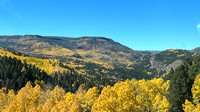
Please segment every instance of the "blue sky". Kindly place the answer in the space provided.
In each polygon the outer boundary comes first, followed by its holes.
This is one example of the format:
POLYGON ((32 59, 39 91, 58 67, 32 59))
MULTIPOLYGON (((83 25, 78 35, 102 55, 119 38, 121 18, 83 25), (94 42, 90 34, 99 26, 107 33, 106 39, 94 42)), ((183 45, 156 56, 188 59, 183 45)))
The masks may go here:
POLYGON ((196 47, 200 47, 200 0, 0 0, 0 35, 15 35, 34 34, 48 36, 63 36, 70 37, 93 36, 101 36, 113 39, 114 40, 135 50, 155 50, 178 49, 192 49, 196 47))

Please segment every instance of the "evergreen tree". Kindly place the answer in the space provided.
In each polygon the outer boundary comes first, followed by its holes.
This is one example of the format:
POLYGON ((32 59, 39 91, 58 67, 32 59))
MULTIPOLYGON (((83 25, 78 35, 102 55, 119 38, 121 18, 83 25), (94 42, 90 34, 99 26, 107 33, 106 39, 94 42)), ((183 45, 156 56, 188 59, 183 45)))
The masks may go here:
POLYGON ((192 65, 191 61, 187 58, 186 58, 181 66, 177 67, 175 71, 169 72, 171 73, 170 76, 170 86, 168 90, 169 94, 168 93, 167 98, 169 102, 171 105, 170 112, 183 112, 182 105, 185 101, 185 99, 190 99, 192 95, 191 94, 191 87, 189 86, 191 82, 188 71, 189 71, 191 65, 192 65))
POLYGON ((196 77, 200 72, 200 55, 199 55, 195 58, 194 62, 189 71, 189 72, 190 77, 193 81, 196 77))

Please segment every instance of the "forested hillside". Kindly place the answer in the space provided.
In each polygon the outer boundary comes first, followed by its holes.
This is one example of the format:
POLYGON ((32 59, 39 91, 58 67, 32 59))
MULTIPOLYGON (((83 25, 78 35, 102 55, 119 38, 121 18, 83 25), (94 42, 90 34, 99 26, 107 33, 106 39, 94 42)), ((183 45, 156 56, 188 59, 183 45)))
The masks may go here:
MULTIPOLYGON (((97 88, 101 90, 104 86, 108 85, 112 85, 118 80, 114 80, 110 78, 104 77, 95 77, 78 73, 75 69, 62 65, 62 66, 68 70, 61 72, 60 71, 51 73, 52 74, 48 74, 43 70, 42 70, 34 65, 30 64, 26 64, 28 63, 26 61, 22 62, 22 61, 15 58, 5 56, 1 56, 0 59, 0 88, 5 87, 6 87, 6 91, 8 91, 8 89, 12 89, 16 92, 20 89, 25 86, 25 84, 29 81, 33 86, 38 85, 39 85, 44 88, 49 88, 51 89, 58 85, 64 89, 66 91, 75 92, 78 88, 79 86, 83 84, 83 87, 86 89, 96 86, 97 88)), ((32 57, 23 57, 26 59, 32 57)), ((38 62, 34 64, 38 65, 38 62)))
POLYGON ((198 88, 199 85, 197 83, 199 78, 200 72, 200 55, 195 58, 194 62, 188 59, 190 58, 185 58, 185 59, 182 65, 181 65, 174 70, 172 69, 168 75, 165 78, 170 80, 170 86, 168 90, 167 98, 171 105, 170 111, 172 112, 176 112, 178 111, 182 112, 183 110, 187 110, 188 112, 189 107, 187 106, 193 106, 190 111, 195 110, 196 108, 196 110, 200 109, 196 104, 200 103, 195 101, 196 100, 200 97, 195 95, 200 94, 197 88, 198 88), (188 103, 192 103, 190 102, 194 102, 194 105, 188 105, 188 103), (195 88, 197 89, 194 89, 195 88))
POLYGON ((129 67, 131 67, 138 70, 137 71, 137 72, 148 75, 151 77, 163 77, 169 73, 171 69, 171 68, 176 69, 176 67, 180 66, 183 62, 186 57, 187 57, 191 60, 195 60, 194 59, 198 54, 199 53, 191 52, 186 50, 176 49, 168 49, 170 50, 163 51, 157 54, 153 55, 145 55, 143 58, 136 60, 134 64, 129 67))
POLYGON ((34 65, 39 68, 45 71, 46 72, 48 73, 46 74, 52 74, 52 73, 60 71, 61 72, 69 70, 64 68, 59 67, 59 63, 57 59, 43 59, 32 57, 29 56, 19 52, 14 51, 10 50, 12 51, 8 51, 7 49, 2 50, 4 49, 0 49, 0 56, 5 56, 15 58, 20 59, 22 63, 27 62, 25 63, 34 65))
POLYGON ((0 46, 4 48, 15 50, 19 52, 28 53, 29 55, 48 57, 57 57, 77 59, 83 59, 91 62, 109 64, 114 65, 112 64, 123 65, 127 65, 131 64, 134 60, 139 58, 142 54, 135 51, 112 40, 108 38, 100 37, 84 37, 78 38, 58 37, 48 36, 30 35, 26 35, 22 36, 20 35, 18 36, 0 36, 0 46))
POLYGON ((196 0, 192 1, 188 0, 0 0, 0 112, 200 112, 200 0, 196 0))
POLYGON ((83 112, 81 111, 90 112, 90 111, 97 112, 107 111, 114 112, 144 112, 158 112, 156 111, 165 112, 184 112, 196 112, 200 110, 199 101, 200 87, 199 83, 200 73, 200 56, 197 48, 191 51, 176 49, 171 49, 154 54, 142 54, 128 48, 107 38, 97 37, 99 38, 89 37, 84 37, 75 39, 60 37, 48 37, 27 35, 25 36, 11 36, 0 37, 0 65, 0 111, 4 112, 27 111, 40 111, 47 112, 51 111, 56 112, 56 111, 83 112))
MULTIPOLYGON (((200 72, 200 55, 195 58, 196 59, 192 62, 189 58, 185 58, 182 64, 174 70, 172 68, 170 72, 166 77, 166 81, 160 78, 156 79, 148 80, 143 79, 141 80, 137 80, 135 79, 117 82, 112 86, 109 86, 113 84, 108 84, 108 86, 104 86, 102 90, 98 88, 100 85, 92 79, 86 78, 78 74, 62 73, 56 73, 51 76, 47 75, 43 70, 42 72, 39 68, 35 68, 34 66, 23 63, 15 58, 7 57, 5 56, 0 58, 0 64, 1 70, 6 70, 5 74, 0 76, 7 79, 0 80, 2 81, 6 80, 6 83, 2 83, 3 85, 0 91, 0 111, 4 112, 23 111, 39 111, 43 112, 52 111, 57 112, 64 111, 77 112, 88 111, 88 112, 92 111, 96 112, 102 111, 106 111, 119 112, 123 111, 132 112, 138 111, 167 112, 167 111, 174 112, 180 112, 184 111, 189 112, 195 112, 200 110, 199 97, 200 91, 197 89, 200 88, 199 82, 200 72), (16 76, 19 79, 14 80, 16 76), (12 76, 11 80, 10 80, 9 76, 12 76), (75 81, 71 84, 70 81, 75 81), (13 73, 13 76, 9 75, 13 73), (22 85, 26 83, 26 86, 22 85), (15 66, 19 66, 18 68, 15 66), (13 83, 9 83, 10 81, 13 83), (87 84, 89 81, 89 85, 87 84), (20 85, 22 86, 15 86, 20 85)), ((71 73, 76 71, 71 70, 71 73)))
POLYGON ((200 53, 200 47, 198 47, 192 50, 191 51, 193 52, 200 53))
POLYGON ((64 71, 68 70, 61 65, 67 66, 74 69, 81 74, 85 74, 90 75, 97 77, 107 77, 111 78, 115 80, 123 80, 135 78, 138 79, 151 79, 155 77, 163 77, 169 72, 171 68, 175 68, 183 63, 184 58, 189 57, 192 61, 195 56, 199 53, 197 48, 191 51, 184 50, 178 49, 172 49, 160 52, 154 51, 145 51, 146 55, 142 54, 140 51, 136 51, 129 48, 115 41, 108 38, 100 37, 86 37, 76 38, 62 37, 50 36, 28 35, 16 35, 12 36, 0 36, 0 47, 9 50, 13 52, 19 52, 31 58, 24 59, 24 57, 15 56, 17 59, 26 60, 28 64, 33 64, 41 69, 45 71, 49 74, 60 71, 64 71))

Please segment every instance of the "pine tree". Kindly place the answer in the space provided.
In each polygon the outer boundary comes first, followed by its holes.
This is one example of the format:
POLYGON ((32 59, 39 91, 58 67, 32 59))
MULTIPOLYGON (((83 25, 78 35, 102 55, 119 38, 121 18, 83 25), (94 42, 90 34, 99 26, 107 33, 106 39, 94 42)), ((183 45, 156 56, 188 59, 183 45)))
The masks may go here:
POLYGON ((190 99, 191 96, 192 98, 191 91, 191 87, 189 85, 191 82, 189 77, 189 73, 188 72, 190 67, 192 63, 191 62, 188 58, 186 58, 181 66, 177 67, 175 71, 173 72, 175 73, 171 72, 172 73, 170 77, 170 86, 168 90, 169 94, 168 93, 167 98, 171 105, 170 112, 183 112, 182 105, 185 101, 185 99, 190 99))
POLYGON ((193 64, 190 69, 189 72, 190 79, 192 79, 194 83, 194 79, 195 79, 198 74, 199 72, 200 74, 200 55, 198 55, 195 59, 193 64))

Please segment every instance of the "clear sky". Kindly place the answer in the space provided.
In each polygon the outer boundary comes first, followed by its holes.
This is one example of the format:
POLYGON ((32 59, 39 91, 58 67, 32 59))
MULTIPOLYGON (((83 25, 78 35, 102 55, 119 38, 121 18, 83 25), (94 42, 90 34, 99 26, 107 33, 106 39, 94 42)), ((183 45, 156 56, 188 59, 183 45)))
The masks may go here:
POLYGON ((93 36, 101 36, 113 39, 114 40, 135 50, 155 50, 178 49, 192 49, 196 47, 200 47, 200 0, 0 0, 0 35, 15 35, 34 34, 46 36, 63 36, 70 37, 93 36))

